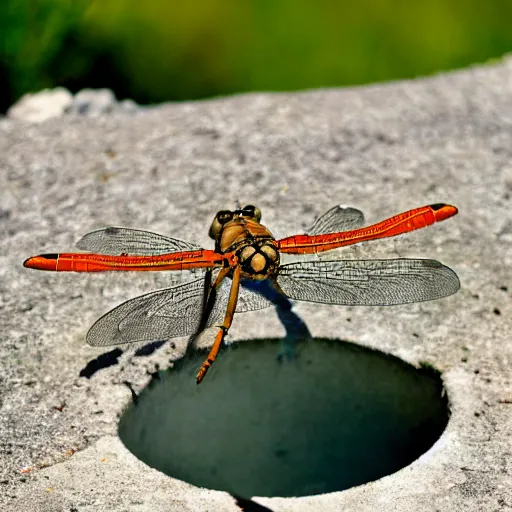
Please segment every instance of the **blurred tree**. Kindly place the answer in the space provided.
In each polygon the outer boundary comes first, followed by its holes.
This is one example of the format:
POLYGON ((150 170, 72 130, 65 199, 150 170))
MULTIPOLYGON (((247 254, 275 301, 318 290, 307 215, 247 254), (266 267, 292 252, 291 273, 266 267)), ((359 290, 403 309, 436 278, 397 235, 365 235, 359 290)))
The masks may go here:
POLYGON ((130 97, 141 103, 200 98, 245 91, 264 90, 291 90, 327 86, 341 86, 412 77, 486 61, 512 50, 512 0, 416 0, 360 0, 356 3, 340 0, 222 0, 197 0, 190 2, 163 0, 0 0, 0 71, 8 75, 2 81, 1 109, 25 92, 47 86, 64 85, 75 91, 85 87, 111 87, 119 98, 130 97))
POLYGON ((1 0, 0 5, 0 65, 1 79, 0 112, 5 111, 12 101, 26 92, 54 86, 56 82, 55 77, 48 71, 48 65, 61 48, 67 34, 75 30, 83 16, 89 0, 1 0))

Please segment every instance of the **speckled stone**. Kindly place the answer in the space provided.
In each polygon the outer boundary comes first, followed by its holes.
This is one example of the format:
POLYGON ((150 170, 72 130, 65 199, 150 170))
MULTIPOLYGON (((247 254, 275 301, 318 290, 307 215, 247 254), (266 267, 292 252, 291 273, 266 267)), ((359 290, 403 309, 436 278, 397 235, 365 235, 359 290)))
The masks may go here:
MULTIPOLYGON (((277 237, 301 232, 320 214, 340 202, 363 210, 370 223, 417 206, 441 202, 457 205, 461 214, 445 222, 389 241, 374 242, 344 253, 351 257, 421 257, 438 259, 458 272, 462 287, 455 296, 433 302, 388 308, 350 308, 305 304, 295 307, 315 336, 343 339, 393 354, 413 364, 428 363, 442 372, 452 412, 448 426, 436 445, 409 466, 379 480, 341 492, 300 498, 254 498, 273 511, 330 511, 471 512, 512 510, 512 60, 423 79, 348 89, 331 89, 289 94, 250 94, 215 100, 116 110, 93 117, 66 115, 35 124, 8 118, 0 119, 0 466, 0 508, 4 511, 238 511, 230 494, 198 488, 168 477, 138 461, 122 444, 116 434, 118 417, 132 398, 125 381, 137 392, 145 386, 157 364, 164 369, 185 350, 184 338, 144 358, 125 352, 114 365, 86 378, 79 373, 103 351, 85 344, 85 334, 95 319, 123 300, 177 282, 181 277, 167 274, 125 275, 50 274, 22 268, 25 257, 45 252, 70 251, 82 234, 105 225, 136 227, 193 241, 211 249, 207 231, 215 211, 246 202, 260 206, 264 223, 277 237)), ((228 340, 282 336, 283 328, 270 310, 237 315, 228 340)))

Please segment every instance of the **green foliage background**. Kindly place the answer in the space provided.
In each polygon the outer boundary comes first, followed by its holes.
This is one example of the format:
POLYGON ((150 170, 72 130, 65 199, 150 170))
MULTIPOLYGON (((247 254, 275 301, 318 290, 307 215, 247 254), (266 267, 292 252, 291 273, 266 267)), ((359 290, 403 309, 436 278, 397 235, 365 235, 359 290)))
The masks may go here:
POLYGON ((24 93, 63 84, 73 91, 86 87, 112 87, 119 98, 130 97, 141 103, 200 98, 254 90, 291 90, 327 86, 339 86, 418 76, 486 61, 512 50, 512 0, 361 0, 357 2, 337 0, 125 0, 0 0, 0 112, 4 110, 24 93))

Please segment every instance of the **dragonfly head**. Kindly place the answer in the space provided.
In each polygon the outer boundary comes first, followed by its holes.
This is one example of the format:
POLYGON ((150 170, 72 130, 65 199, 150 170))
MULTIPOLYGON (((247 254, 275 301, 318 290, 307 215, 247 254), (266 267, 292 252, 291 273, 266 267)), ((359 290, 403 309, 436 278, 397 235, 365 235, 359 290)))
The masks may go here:
POLYGON ((226 210, 222 210, 217 213, 211 225, 209 232, 210 238, 217 240, 224 226, 235 218, 238 217, 249 218, 259 223, 261 219, 261 213, 260 209, 252 205, 248 205, 234 211, 226 210))

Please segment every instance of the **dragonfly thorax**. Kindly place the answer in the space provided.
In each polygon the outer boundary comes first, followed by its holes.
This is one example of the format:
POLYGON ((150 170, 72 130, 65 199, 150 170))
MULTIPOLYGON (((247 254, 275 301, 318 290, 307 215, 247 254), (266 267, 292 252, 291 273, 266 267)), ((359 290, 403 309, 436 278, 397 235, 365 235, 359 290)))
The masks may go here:
POLYGON ((265 241, 256 241, 237 250, 237 256, 238 256, 242 272, 242 277, 251 279, 260 280, 268 278, 275 274, 279 265, 279 253, 276 247, 272 241, 267 240, 265 241))
POLYGON ((255 220, 243 217, 236 217, 224 225, 216 241, 216 250, 222 253, 236 252, 241 269, 243 278, 254 279, 258 280, 267 278, 275 273, 279 265, 279 254, 276 242, 274 238, 267 228, 255 220))

